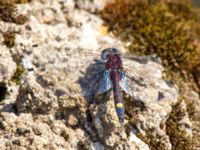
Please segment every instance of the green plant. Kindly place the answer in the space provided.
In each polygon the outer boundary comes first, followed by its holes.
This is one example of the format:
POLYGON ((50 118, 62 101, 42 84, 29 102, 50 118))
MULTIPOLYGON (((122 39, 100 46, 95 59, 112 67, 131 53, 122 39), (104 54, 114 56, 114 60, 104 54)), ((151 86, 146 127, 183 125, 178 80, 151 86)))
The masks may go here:
POLYGON ((20 83, 21 77, 24 72, 25 72, 25 69, 21 64, 17 64, 16 72, 14 74, 12 78, 12 82, 13 80, 18 86, 20 83))

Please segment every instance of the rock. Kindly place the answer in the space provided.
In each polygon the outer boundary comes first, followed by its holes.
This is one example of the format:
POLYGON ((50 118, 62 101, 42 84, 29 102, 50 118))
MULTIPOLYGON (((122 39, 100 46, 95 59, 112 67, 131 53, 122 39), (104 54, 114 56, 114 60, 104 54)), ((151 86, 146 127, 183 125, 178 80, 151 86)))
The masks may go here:
MULTIPOLYGON (((6 29, 7 25, 14 27, 20 33, 16 35, 16 45, 12 48, 8 49, 0 43, 1 52, 0 57, 0 82, 5 83, 8 90, 7 101, 0 106, 0 149, 68 149, 72 150, 79 149, 99 150, 112 149, 125 150, 123 149, 148 150, 152 148, 151 143, 158 143, 166 149, 171 149, 172 145, 169 136, 166 132, 166 123, 173 109, 173 105, 177 104, 178 88, 170 81, 166 81, 162 79, 164 69, 160 60, 155 56, 142 56, 144 57, 133 56, 128 53, 130 57, 126 57, 126 49, 120 41, 118 41, 122 53, 124 69, 131 78, 127 78, 130 88, 128 92, 123 94, 126 112, 124 125, 120 123, 116 114, 114 105, 113 94, 109 92, 98 95, 94 97, 93 89, 91 89, 91 85, 101 68, 96 66, 101 56, 101 51, 105 48, 116 46, 117 40, 108 34, 102 34, 100 29, 103 27, 103 21, 92 12, 102 8, 107 1, 98 1, 94 0, 93 2, 80 0, 76 1, 45 1, 38 0, 22 5, 18 5, 18 9, 29 15, 29 20, 23 25, 10 24, 0 21, 1 26, 6 29), (25 73, 22 74, 21 81, 19 86, 13 83, 11 79, 16 69, 16 65, 13 59, 17 55, 25 59, 32 64, 32 74, 25 66, 25 73), (91 100, 95 103, 90 104, 91 100)), ((187 132, 188 137, 191 137, 191 125, 187 113, 180 121, 182 130, 187 132)), ((183 103, 184 110, 186 110, 183 103)))
POLYGON ((19 87, 19 94, 17 98, 16 103, 17 110, 19 113, 22 112, 26 113, 30 112, 34 114, 41 114, 56 113, 54 112, 58 106, 57 105, 56 97, 49 91, 49 93, 46 89, 46 91, 37 83, 33 80, 28 80, 30 81, 26 82, 19 87))
POLYGON ((4 82, 5 83, 9 82, 7 81, 10 80, 14 73, 16 69, 16 65, 12 58, 11 54, 9 53, 9 49, 5 46, 0 45, 0 52, 1 50, 0 58, 1 62, 0 60, 0 83, 4 82))
POLYGON ((71 129, 66 127, 64 123, 59 121, 53 120, 54 124, 50 125, 41 122, 41 120, 33 120, 32 116, 29 114, 22 114, 19 116, 17 116, 13 114, 3 112, 0 114, 2 118, 3 116, 3 121, 7 124, 6 129, 0 132, 0 136, 1 144, 2 147, 6 146, 8 149, 8 147, 12 149, 16 146, 17 146, 17 148, 25 149, 30 148, 34 149, 35 148, 45 149, 52 148, 57 149, 61 147, 64 149, 75 149, 78 145, 78 141, 84 141, 84 135, 82 130, 79 130, 75 131, 71 129), (5 131, 8 134, 4 134, 5 131), (15 132, 16 130, 16 134, 14 134, 15 132), (15 131, 13 130, 16 129, 15 131), (58 132, 55 131, 60 131, 58 132))
POLYGON ((59 107, 58 114, 56 115, 61 115, 60 117, 58 116, 56 117, 60 118, 64 118, 67 122, 68 126, 72 126, 73 127, 79 125, 83 125, 84 122, 86 118, 85 114, 87 109, 87 103, 84 98, 78 97, 73 97, 64 95, 59 98, 59 103, 60 109, 59 107))
POLYGON ((131 133, 129 139, 130 145, 130 149, 136 149, 141 150, 139 149, 148 150, 150 149, 148 145, 146 144, 140 139, 132 132, 131 133))
POLYGON ((107 3, 113 2, 113 0, 100 0, 102 1, 94 0, 90 1, 84 0, 78 0, 76 3, 77 7, 83 9, 88 10, 86 11, 96 12, 98 10, 102 10, 105 6, 107 3))
POLYGON ((69 126, 77 126, 78 125, 78 121, 76 117, 73 115, 69 115, 68 122, 69 126))
POLYGON ((192 136, 193 145, 197 147, 200 146, 200 127, 200 99, 198 93, 197 93, 194 91, 187 90, 182 94, 185 103, 183 103, 184 107, 183 107, 184 109, 187 108, 187 111, 183 122, 186 122, 184 123, 180 123, 182 124, 181 128, 186 131, 188 138, 191 138, 191 131, 193 138, 192 136))
POLYGON ((17 127, 16 132, 18 135, 23 135, 31 133, 30 132, 28 129, 24 128, 18 128, 17 127))

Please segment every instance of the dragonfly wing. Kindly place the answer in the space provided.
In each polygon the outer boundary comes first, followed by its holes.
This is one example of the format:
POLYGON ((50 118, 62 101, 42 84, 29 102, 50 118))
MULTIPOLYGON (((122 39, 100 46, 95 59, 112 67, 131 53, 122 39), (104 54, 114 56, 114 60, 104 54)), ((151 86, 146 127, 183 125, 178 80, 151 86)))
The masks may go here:
POLYGON ((127 72, 126 74, 123 70, 121 73, 121 79, 119 83, 120 87, 122 90, 123 91, 130 96, 135 100, 140 100, 140 101, 142 100, 143 102, 143 99, 137 96, 139 96, 142 95, 137 92, 141 92, 140 87, 142 86, 144 86, 140 84, 138 80, 132 77, 132 78, 127 75, 127 72))
POLYGON ((129 93, 130 95, 128 84, 127 86, 126 75, 124 71, 123 71, 119 73, 122 73, 120 75, 121 79, 119 83, 122 90, 123 91, 127 93, 128 94, 129 93))
POLYGON ((126 73, 122 73, 121 85, 122 89, 123 90, 135 100, 139 100, 145 102, 155 102, 161 100, 165 100, 170 99, 172 100, 177 98, 178 94, 178 90, 176 86, 174 85, 169 84, 169 81, 165 81, 162 77, 162 73, 164 69, 162 65, 161 66, 161 62, 158 57, 151 55, 153 56, 138 57, 140 56, 134 56, 131 58, 122 58, 123 62, 124 72, 126 73))
POLYGON ((133 54, 127 53, 125 55, 124 53, 122 57, 124 62, 124 60, 126 60, 130 61, 134 61, 142 64, 147 64, 149 62, 154 62, 160 64, 162 64, 161 60, 158 56, 154 54, 152 55, 138 56, 133 54))
POLYGON ((102 94, 103 93, 111 89, 112 87, 112 85, 110 79, 110 74, 108 70, 106 70, 102 71, 100 74, 99 72, 96 78, 92 84, 91 87, 91 89, 94 95, 102 94))

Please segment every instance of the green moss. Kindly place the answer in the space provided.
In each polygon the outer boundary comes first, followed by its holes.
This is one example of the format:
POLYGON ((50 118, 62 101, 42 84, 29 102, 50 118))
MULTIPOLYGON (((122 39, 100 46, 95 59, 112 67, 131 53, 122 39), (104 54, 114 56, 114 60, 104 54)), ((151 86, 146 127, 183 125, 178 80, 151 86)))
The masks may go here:
POLYGON ((25 68, 20 64, 18 64, 16 70, 16 71, 13 76, 12 79, 12 81, 16 83, 18 86, 20 84, 20 80, 22 75, 25 71, 25 68))
POLYGON ((18 24, 23 24, 27 21, 27 17, 24 15, 18 13, 16 7, 15 3, 8 3, 7 1, 7 3, 3 1, 4 2, 0 2, 0 19, 4 21, 18 24))
POLYGON ((200 133, 199 135, 200 131, 200 122, 199 121, 195 121, 197 122, 193 123, 193 144, 195 148, 199 148, 200 146, 200 139, 199 141, 200 137, 200 133))
POLYGON ((15 3, 19 4, 28 3, 32 1, 33 0, 15 0, 15 3))
MULTIPOLYGON (((199 88, 200 90, 200 63, 194 67, 192 71, 192 76, 193 74, 194 81, 196 84, 195 83, 196 87, 196 91, 199 91, 199 94, 200 92, 199 88)), ((199 55, 200 57, 200 54, 199 55)))
MULTIPOLYGON (((22 1, 8 1, 4 0, 6 1, 0 1, 0 20, 2 20, 6 22, 15 23, 20 25, 24 24, 27 20, 28 18, 24 15, 18 13, 16 7, 15 3, 22 3, 22 1)), ((10 30, 9 30, 6 32, 1 31, 2 35, 3 33, 4 39, 4 44, 8 47, 13 47, 15 44, 15 32, 14 32, 10 30)), ((24 0, 23 2, 25 2, 24 0)))
POLYGON ((137 137, 139 138, 147 144, 149 145, 147 146, 149 146, 151 150, 165 150, 166 149, 165 142, 164 144, 161 140, 160 141, 158 137, 155 137, 151 135, 147 136, 142 135, 141 133, 137 133, 137 137))
POLYGON ((168 76, 174 73, 178 74, 183 80, 190 82, 191 77, 193 78, 198 75, 195 71, 195 69, 200 63, 199 55, 196 47, 194 44, 194 39, 197 37, 193 34, 195 29, 193 29, 195 23, 198 19, 197 12, 192 8, 192 4, 188 5, 188 3, 168 2, 156 0, 152 1, 148 0, 116 0, 116 1, 107 5, 104 10, 100 12, 101 16, 105 21, 109 28, 109 31, 113 32, 116 36, 121 38, 125 42, 129 42, 128 49, 132 52, 141 55, 145 55, 156 54, 160 57, 166 69, 168 76))
POLYGON ((8 32, 0 32, 3 34, 4 40, 4 44, 8 47, 13 47, 15 44, 15 32, 14 32, 10 30, 6 31, 8 32))
POLYGON ((166 122, 166 132, 170 139, 170 141, 172 145, 172 150, 180 149, 183 150, 188 150, 193 149, 192 140, 190 139, 186 136, 186 132, 180 128, 179 123, 183 118, 185 116, 185 112, 181 107, 180 103, 178 103, 172 108, 172 112, 170 113, 169 117, 166 122))
POLYGON ((5 4, 22 4, 31 2, 33 0, 1 0, 1 2, 0 3, 4 5, 5 4))
POLYGON ((186 97, 182 97, 182 100, 183 98, 186 102, 187 106, 187 110, 189 117, 189 118, 192 123, 192 130, 193 134, 192 141, 194 149, 200 147, 200 133, 199 135, 200 131, 200 111, 198 109, 198 100, 195 100, 194 97, 190 97, 189 95, 189 99, 186 95, 186 97))

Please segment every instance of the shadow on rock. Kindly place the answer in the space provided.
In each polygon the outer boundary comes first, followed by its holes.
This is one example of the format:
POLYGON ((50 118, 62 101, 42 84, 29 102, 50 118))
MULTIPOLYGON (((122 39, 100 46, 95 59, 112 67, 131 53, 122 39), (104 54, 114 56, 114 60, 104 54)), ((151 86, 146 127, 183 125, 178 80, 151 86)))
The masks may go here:
POLYGON ((4 105, 1 109, 0 107, 0 112, 11 112, 17 114, 17 109, 15 103, 11 103, 6 105, 4 105))
POLYGON ((84 94, 86 98, 86 99, 90 104, 93 103, 96 96, 96 94, 95 96, 97 89, 98 91, 98 85, 101 78, 100 74, 104 69, 104 65, 101 60, 94 60, 94 63, 92 63, 87 67, 84 77, 79 78, 78 82, 81 86, 82 91, 84 94))

